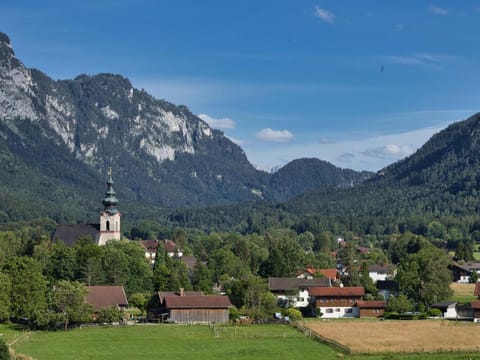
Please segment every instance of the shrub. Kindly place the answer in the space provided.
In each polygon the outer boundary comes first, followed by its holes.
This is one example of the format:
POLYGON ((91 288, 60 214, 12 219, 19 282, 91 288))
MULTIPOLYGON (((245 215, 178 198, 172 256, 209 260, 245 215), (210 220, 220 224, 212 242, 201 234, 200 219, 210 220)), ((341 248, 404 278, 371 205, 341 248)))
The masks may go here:
POLYGON ((433 308, 428 311, 428 315, 434 317, 441 317, 442 315, 442 314, 441 310, 436 308, 433 308))
POLYGON ((0 360, 10 360, 9 348, 8 347, 4 340, 0 338, 0 360))
POLYGON ((285 314, 284 315, 289 317, 289 319, 295 321, 304 319, 303 318, 301 312, 297 309, 291 308, 289 308, 285 310, 285 314))

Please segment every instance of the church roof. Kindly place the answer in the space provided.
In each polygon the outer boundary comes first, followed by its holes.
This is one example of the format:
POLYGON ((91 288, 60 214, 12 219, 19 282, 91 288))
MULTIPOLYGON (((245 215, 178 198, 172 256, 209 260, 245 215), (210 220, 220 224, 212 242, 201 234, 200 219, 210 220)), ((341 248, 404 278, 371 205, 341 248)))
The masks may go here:
POLYGON ((94 242, 96 242, 99 234, 99 224, 58 224, 56 229, 52 236, 52 241, 56 242, 61 240, 65 245, 71 247, 81 237, 91 237, 94 242))

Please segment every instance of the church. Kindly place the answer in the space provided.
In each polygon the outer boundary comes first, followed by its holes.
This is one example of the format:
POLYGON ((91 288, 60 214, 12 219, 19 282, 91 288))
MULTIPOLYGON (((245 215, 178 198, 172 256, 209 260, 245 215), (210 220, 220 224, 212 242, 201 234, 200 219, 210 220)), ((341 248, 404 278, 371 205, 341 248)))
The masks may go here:
POLYGON ((90 237, 98 245, 105 245, 108 240, 121 240, 121 214, 117 208, 118 202, 113 186, 112 172, 110 167, 108 174, 107 187, 104 200, 102 201, 104 208, 100 213, 100 222, 96 224, 62 224, 58 225, 52 236, 52 241, 56 242, 61 241, 67 246, 72 247, 80 237, 90 237))

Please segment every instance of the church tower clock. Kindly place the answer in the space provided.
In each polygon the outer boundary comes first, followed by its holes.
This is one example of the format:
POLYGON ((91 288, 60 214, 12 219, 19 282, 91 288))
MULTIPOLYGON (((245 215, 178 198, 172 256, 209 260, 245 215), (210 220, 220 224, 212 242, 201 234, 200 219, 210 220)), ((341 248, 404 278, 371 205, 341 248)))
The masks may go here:
POLYGON ((120 240, 121 236, 120 223, 121 214, 116 207, 118 203, 118 199, 116 198, 116 194, 113 188, 112 171, 109 167, 107 186, 107 190, 105 194, 106 195, 102 202, 104 206, 104 210, 100 212, 100 235, 98 241, 98 245, 104 245, 109 240, 120 240))

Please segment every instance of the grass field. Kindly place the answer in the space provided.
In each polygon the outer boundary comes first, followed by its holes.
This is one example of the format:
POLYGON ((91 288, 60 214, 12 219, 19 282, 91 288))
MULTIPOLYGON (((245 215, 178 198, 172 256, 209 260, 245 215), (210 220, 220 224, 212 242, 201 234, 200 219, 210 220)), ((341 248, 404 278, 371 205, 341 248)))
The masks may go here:
POLYGON ((303 359, 334 359, 337 353, 331 348, 307 338, 295 329, 288 326, 248 326, 236 328, 232 326, 220 328, 216 336, 214 330, 208 326, 151 325, 108 328, 86 328, 69 331, 45 332, 34 332, 26 334, 13 345, 17 352, 29 355, 39 360, 60 359, 74 359, 78 360, 95 359, 105 360, 165 359, 236 359, 297 359, 300 352, 303 359))
POLYGON ((480 325, 472 322, 459 322, 443 320, 397 321, 386 321, 353 319, 353 320, 323 321, 319 320, 306 322, 306 326, 320 335, 333 340, 349 347, 353 353, 399 353, 448 352, 455 351, 474 352, 478 353, 480 349, 480 325))
MULTIPOLYGON (((306 337, 294 328, 283 325, 228 326, 220 329, 217 333, 209 326, 156 325, 86 328, 67 331, 47 332, 24 332, 12 329, 6 326, 0 326, 0 333, 5 340, 16 341, 13 347, 18 353, 26 354, 37 360, 62 359, 74 360, 93 359, 107 360, 168 359, 296 359, 334 360, 341 358, 351 360, 438 360, 463 359, 480 360, 480 354, 468 353, 429 354, 425 353, 409 354, 373 354, 373 350, 379 350, 380 339, 393 329, 404 323, 428 324, 428 321, 388 322, 354 320, 325 322, 317 321, 306 322, 313 327, 319 326, 319 331, 325 331, 329 334, 338 332, 349 334, 346 344, 354 338, 356 342, 369 344, 370 355, 345 355, 323 344, 306 337), (384 325, 379 328, 372 326, 377 324, 384 325), (341 331, 336 325, 341 325, 341 331)), ((467 337, 473 343, 480 344, 477 334, 480 330, 480 326, 475 329, 470 326, 465 326, 471 332, 467 337)), ((396 343, 404 341, 396 332, 398 338, 390 337, 391 346, 387 346, 387 352, 392 352, 396 343)), ((430 337, 429 328, 422 331, 416 328, 416 336, 430 337)), ((457 337, 464 337, 463 330, 457 337)), ((462 329, 460 325, 456 330, 462 329)))
POLYGON ((451 285, 450 286, 454 293, 452 297, 448 300, 464 303, 476 300, 476 297, 473 295, 474 293, 475 284, 465 284, 451 283, 451 285))

